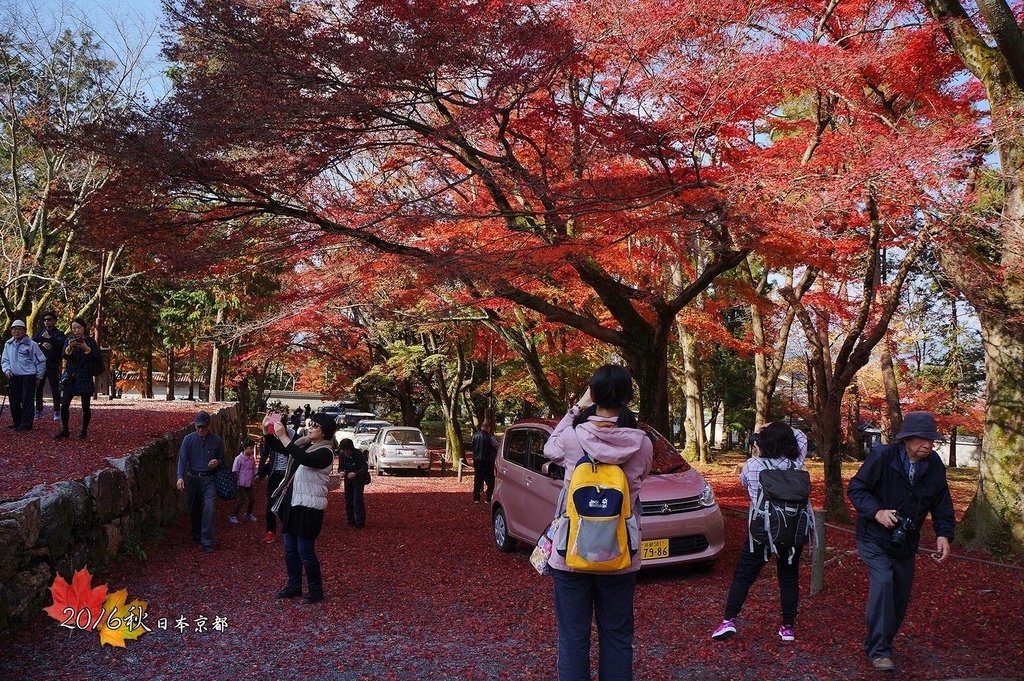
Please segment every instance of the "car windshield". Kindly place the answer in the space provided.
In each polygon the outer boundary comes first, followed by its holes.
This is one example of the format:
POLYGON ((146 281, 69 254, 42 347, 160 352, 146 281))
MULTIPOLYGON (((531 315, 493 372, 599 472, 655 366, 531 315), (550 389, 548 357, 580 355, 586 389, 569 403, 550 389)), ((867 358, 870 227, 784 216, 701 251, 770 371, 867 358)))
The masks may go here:
POLYGON ((394 430, 388 432, 384 438, 384 445, 409 445, 411 444, 420 445, 424 443, 421 433, 415 430, 394 430))
POLYGON ((355 434, 374 434, 387 424, 381 423, 369 423, 371 424, 362 423, 357 426, 355 430, 355 434))

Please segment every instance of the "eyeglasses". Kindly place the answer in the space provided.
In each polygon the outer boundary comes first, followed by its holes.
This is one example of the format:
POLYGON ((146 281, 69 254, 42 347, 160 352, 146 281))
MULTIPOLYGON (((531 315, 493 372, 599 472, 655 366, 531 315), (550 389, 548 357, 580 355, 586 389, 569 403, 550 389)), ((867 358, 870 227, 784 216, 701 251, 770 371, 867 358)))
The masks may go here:
POLYGON ((322 431, 322 426, 314 422, 315 423, 310 424, 309 428, 314 428, 321 429, 322 431))

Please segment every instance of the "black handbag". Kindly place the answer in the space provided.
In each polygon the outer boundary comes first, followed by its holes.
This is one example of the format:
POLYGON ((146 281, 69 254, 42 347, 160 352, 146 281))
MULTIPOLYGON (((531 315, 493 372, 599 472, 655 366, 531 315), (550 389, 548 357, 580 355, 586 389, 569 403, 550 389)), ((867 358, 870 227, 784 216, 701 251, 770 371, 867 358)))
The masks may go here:
POLYGON ((59 379, 60 386, 65 389, 70 388, 74 384, 76 376, 74 371, 70 367, 66 367, 63 371, 59 379))

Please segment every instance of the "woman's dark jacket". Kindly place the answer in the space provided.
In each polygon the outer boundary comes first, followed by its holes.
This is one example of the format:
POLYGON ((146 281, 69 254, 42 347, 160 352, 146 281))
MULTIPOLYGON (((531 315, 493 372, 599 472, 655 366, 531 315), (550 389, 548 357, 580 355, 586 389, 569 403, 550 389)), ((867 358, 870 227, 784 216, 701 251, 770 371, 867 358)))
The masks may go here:
POLYGON ((94 376, 102 365, 102 361, 99 348, 94 339, 88 336, 82 338, 91 351, 87 354, 83 349, 75 347, 69 355, 65 350, 74 337, 69 335, 62 350, 65 362, 64 372, 70 372, 74 375, 74 379, 69 386, 63 386, 62 392, 66 396, 73 396, 92 395, 95 391, 94 376))
POLYGON ((902 443, 876 446, 848 485, 848 496, 857 511, 856 534, 858 541, 870 542, 880 546, 897 559, 909 558, 916 552, 920 538, 920 528, 930 512, 936 535, 953 539, 955 532, 955 516, 946 476, 946 469, 937 453, 932 452, 927 459, 927 468, 911 486, 900 453, 902 443), (876 512, 884 509, 895 509, 899 514, 912 518, 916 529, 908 533, 908 540, 902 550, 891 547, 891 531, 875 520, 876 512))
POLYGON ((345 485, 356 484, 365 484, 369 483, 369 472, 367 459, 363 453, 359 450, 355 450, 347 451, 343 449, 339 449, 338 456, 339 461, 337 471, 343 475, 345 485), (351 481, 346 475, 350 472, 354 472, 356 475, 351 481))

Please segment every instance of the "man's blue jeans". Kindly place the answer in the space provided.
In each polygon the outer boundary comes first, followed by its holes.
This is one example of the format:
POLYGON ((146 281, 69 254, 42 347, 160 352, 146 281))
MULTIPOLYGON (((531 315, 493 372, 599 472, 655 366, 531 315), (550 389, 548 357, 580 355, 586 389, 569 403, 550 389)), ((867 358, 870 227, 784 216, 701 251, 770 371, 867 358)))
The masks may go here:
POLYGON ((320 563, 315 552, 315 540, 304 539, 285 531, 283 537, 285 558, 288 576, 287 588, 301 590, 303 568, 305 569, 308 589, 307 593, 311 595, 322 595, 322 580, 320 563))
POLYGON ((213 476, 203 476, 189 475, 186 484, 186 497, 191 519, 191 528, 193 539, 200 540, 204 547, 213 547, 213 532, 215 508, 216 490, 213 476))
POLYGON ((633 604, 637 572, 617 575, 608 575, 551 570, 554 580, 554 596, 558 635, 558 657, 557 664, 559 681, 587 681, 591 678, 590 667, 590 644, 591 622, 596 615, 599 638, 599 680, 604 681, 627 681, 633 679, 632 666, 634 626, 633 604))

